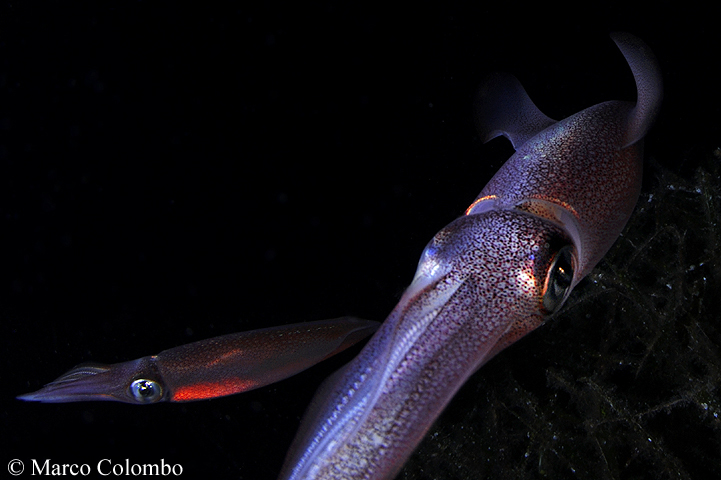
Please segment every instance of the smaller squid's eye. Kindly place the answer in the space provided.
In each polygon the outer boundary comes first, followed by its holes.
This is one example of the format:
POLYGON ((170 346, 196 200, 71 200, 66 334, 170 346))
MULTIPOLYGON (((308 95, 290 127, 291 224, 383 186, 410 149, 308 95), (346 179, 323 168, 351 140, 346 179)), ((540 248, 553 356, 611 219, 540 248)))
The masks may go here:
POLYGON ((544 286, 544 291, 542 301, 543 308, 547 314, 553 313, 561 306, 570 290, 572 285, 574 274, 574 264, 573 251, 571 246, 565 246, 559 250, 554 258, 548 271, 544 286))
POLYGON ((161 399, 163 393, 161 385, 155 381, 147 379, 138 379, 130 383, 129 392, 133 399, 140 403, 146 404, 147 403, 153 403, 161 399))

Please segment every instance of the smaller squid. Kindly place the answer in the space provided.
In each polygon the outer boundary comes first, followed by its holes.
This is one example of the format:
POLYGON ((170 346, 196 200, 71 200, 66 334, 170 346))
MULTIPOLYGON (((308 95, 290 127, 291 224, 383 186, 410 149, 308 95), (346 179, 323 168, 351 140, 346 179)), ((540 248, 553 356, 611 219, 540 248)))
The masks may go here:
POLYGON ((336 319, 281 326, 215 337, 172 348, 155 355, 115 364, 87 363, 78 365, 38 391, 18 396, 20 400, 54 403, 86 401, 114 401, 137 404, 146 404, 160 402, 184 402, 225 396, 252 390, 281 380, 296 374, 333 355, 342 351, 376 331, 380 323, 351 317, 343 317, 336 319))

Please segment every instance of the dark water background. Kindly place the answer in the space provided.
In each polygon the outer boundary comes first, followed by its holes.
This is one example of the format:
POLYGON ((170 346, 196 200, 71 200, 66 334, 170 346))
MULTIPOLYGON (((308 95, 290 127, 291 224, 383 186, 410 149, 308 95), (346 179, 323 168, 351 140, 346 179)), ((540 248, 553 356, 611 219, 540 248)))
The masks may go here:
POLYGON ((607 32, 630 31, 646 41, 660 59, 667 93, 659 121, 647 137, 644 191, 627 229, 603 263, 576 289, 563 314, 490 362, 459 393, 399 477, 406 479, 550 478, 613 479, 715 478, 721 475, 720 189, 719 44, 715 12, 660 5, 653 11, 607 2, 596 12, 576 16, 560 3, 529 12, 517 5, 415 6, 404 10, 371 4, 271 4, 179 7, 171 3, 131 2, 110 6, 14 3, 0 6, 0 295, 2 376, 0 458, 97 465, 98 460, 182 463, 186 477, 269 479, 276 476, 299 419, 319 382, 353 356, 357 349, 274 386, 234 397, 190 404, 141 407, 111 403, 45 405, 16 402, 14 396, 36 389, 81 361, 119 362, 215 335, 348 314, 383 320, 412 277, 420 252, 433 234, 461 213, 512 151, 502 140, 483 146, 474 132, 471 99, 481 77, 498 69, 516 74, 544 113, 558 119, 606 99, 634 99, 633 78, 607 32))

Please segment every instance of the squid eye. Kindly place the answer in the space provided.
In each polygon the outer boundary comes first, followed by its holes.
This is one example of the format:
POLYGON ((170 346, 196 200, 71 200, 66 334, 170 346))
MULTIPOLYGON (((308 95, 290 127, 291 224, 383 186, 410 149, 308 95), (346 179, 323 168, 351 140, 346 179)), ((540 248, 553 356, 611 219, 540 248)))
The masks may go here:
POLYGON ((132 398, 139 403, 144 404, 158 402, 161 398, 163 393, 161 385, 155 381, 147 379, 137 379, 130 384, 129 388, 129 392, 132 398))
POLYGON ((571 289, 574 276, 574 260, 572 247, 567 245, 561 248, 557 253, 552 261, 545 281, 542 301, 542 305, 547 314, 553 313, 562 305, 571 289))

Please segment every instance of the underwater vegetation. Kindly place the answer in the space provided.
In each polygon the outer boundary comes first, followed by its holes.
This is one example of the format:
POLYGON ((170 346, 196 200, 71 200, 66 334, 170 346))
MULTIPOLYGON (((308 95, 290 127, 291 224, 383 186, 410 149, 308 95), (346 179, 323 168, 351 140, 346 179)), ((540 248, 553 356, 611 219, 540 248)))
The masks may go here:
POLYGON ((721 233, 721 149, 714 145, 691 150, 679 169, 672 171, 647 158, 643 193, 625 231, 596 269, 577 287, 560 314, 534 333, 499 355, 470 380, 432 428, 398 478, 403 479, 437 478, 670 479, 715 478, 721 470, 721 267, 719 261, 721 233))

